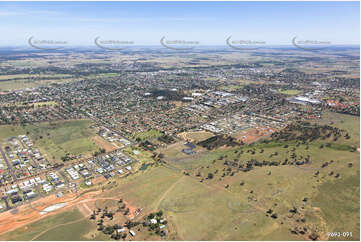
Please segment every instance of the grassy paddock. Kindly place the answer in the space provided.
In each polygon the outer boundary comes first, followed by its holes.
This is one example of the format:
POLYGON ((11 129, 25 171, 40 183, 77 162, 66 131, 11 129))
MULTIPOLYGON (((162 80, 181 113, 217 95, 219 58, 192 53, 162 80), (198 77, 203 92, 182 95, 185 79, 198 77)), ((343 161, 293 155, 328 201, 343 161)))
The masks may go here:
POLYGON ((5 142, 9 137, 27 134, 34 143, 34 145, 44 152, 49 155, 49 159, 60 161, 61 157, 69 153, 73 155, 89 154, 99 149, 99 147, 90 139, 95 135, 95 131, 90 128, 92 121, 88 120, 71 120, 73 121, 68 121, 41 123, 23 126, 15 125, 10 125, 0 126, 0 139, 5 142))

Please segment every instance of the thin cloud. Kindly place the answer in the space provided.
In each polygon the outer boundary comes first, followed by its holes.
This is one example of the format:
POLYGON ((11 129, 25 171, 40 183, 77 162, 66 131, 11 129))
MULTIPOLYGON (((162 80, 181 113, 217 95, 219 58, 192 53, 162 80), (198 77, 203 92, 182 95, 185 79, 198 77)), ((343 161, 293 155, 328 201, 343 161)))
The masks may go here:
POLYGON ((21 16, 27 16, 31 17, 36 16, 48 16, 61 15, 62 13, 56 11, 42 10, 6 10, 2 9, 4 10, 0 10, 0 17, 4 17, 21 16))
POLYGON ((86 18, 78 17, 72 17, 71 19, 75 21, 86 22, 107 22, 111 23, 116 22, 139 22, 158 21, 170 21, 168 22, 175 21, 202 21, 208 21, 213 19, 199 18, 188 18, 182 17, 178 18, 174 17, 170 18, 156 18, 152 17, 148 18, 128 17, 124 18, 99 18, 95 17, 95 18, 90 17, 86 18))

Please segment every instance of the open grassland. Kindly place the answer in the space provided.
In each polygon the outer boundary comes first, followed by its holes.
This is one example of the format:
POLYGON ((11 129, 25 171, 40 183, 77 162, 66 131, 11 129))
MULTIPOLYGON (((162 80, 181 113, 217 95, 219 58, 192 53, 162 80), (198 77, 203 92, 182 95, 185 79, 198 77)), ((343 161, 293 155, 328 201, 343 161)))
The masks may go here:
POLYGON ((50 78, 48 79, 41 79, 37 80, 28 79, 24 79, 8 80, 0 81, 0 91, 11 91, 23 89, 28 88, 33 88, 41 86, 44 86, 57 83, 66 83, 78 80, 80 80, 80 78, 68 78, 54 79, 50 78))
POLYGON ((340 141, 337 141, 337 143, 349 144, 354 146, 356 147, 360 147, 360 117, 351 115, 337 113, 331 112, 327 112, 323 114, 322 118, 319 122, 319 123, 336 127, 340 129, 345 129, 350 135, 350 139, 348 140, 341 139, 340 141))
POLYGON ((48 106, 48 107, 51 106, 56 106, 58 105, 57 102, 53 101, 48 101, 46 102, 38 102, 26 104, 20 102, 13 104, 5 104, 2 106, 11 106, 15 105, 17 107, 29 107, 33 106, 35 108, 43 107, 48 106))
POLYGON ((196 153, 192 155, 189 155, 182 152, 182 150, 188 148, 188 147, 184 145, 185 141, 180 141, 178 142, 170 145, 165 148, 160 148, 156 151, 163 154, 167 160, 174 162, 180 162, 184 160, 188 161, 191 157, 194 161, 196 156, 197 157, 198 157, 207 153, 209 152, 204 148, 199 146, 197 146, 194 150, 196 153))
POLYGON ((69 74, 57 74, 47 75, 43 75, 37 74, 39 75, 31 74, 14 74, 12 75, 0 75, 0 81, 3 80, 23 79, 41 78, 47 78, 45 79, 57 77, 58 78, 67 78, 73 76, 69 74))
POLYGON ((360 229, 359 217, 360 211, 360 173, 348 177, 339 182, 328 181, 320 186, 317 194, 314 199, 314 205, 321 208, 322 215, 324 218, 330 231, 334 231, 353 232, 353 237, 330 238, 330 240, 357 240, 361 238, 359 233, 360 229))
POLYGON ((35 145, 42 148, 49 155, 51 159, 59 160, 63 156, 64 156, 68 153, 72 155, 89 154, 99 149, 91 139, 95 135, 94 131, 89 128, 93 121, 87 120, 73 120, 75 121, 70 121, 50 123, 43 123, 35 125, 24 127, 29 134, 32 140, 34 140, 35 145))
POLYGON ((292 89, 285 90, 281 89, 278 90, 278 91, 283 94, 290 95, 297 95, 301 93, 301 92, 300 90, 292 89))
MULTIPOLYGON (((331 238, 340 240, 347 239, 356 240, 360 239, 359 228, 359 211, 360 207, 359 192, 359 186, 360 156, 358 152, 349 148, 355 146, 359 147, 359 118, 352 116, 340 114, 340 115, 325 117, 323 121, 329 123, 331 117, 335 126, 348 131, 351 135, 351 139, 341 139, 335 142, 331 140, 317 140, 307 145, 303 144, 299 145, 294 142, 281 142, 259 143, 241 148, 221 148, 210 152, 191 155, 186 158, 175 160, 170 158, 174 155, 170 151, 179 152, 174 145, 168 152, 170 156, 165 156, 173 166, 186 171, 192 176, 208 186, 218 186, 233 194, 237 194, 241 196, 232 206, 239 207, 251 206, 259 211, 271 209, 277 213, 278 218, 273 220, 276 224, 266 229, 267 233, 259 233, 257 238, 253 238, 248 233, 245 239, 278 240, 310 239, 306 236, 290 234, 290 230, 302 225, 316 233, 323 239, 327 239, 327 232, 338 231, 348 231, 353 233, 352 237, 345 238, 341 237, 331 238), (254 159, 258 160, 279 161, 288 160, 293 152, 299 157, 310 156, 311 164, 300 166, 293 165, 257 167, 248 172, 237 172, 231 175, 221 176, 227 171, 224 162, 238 159, 242 162, 254 159), (289 212, 294 206, 298 208, 306 222, 300 224, 299 219, 289 218, 289 212), (332 164, 322 168, 322 164, 333 160, 332 164), (249 201, 243 204, 241 199, 248 196, 249 201), (213 179, 206 179, 209 173, 213 174, 213 179), (321 146, 327 143, 331 143, 331 147, 321 146), (248 150, 255 150, 254 154, 248 150), (340 174, 339 178, 334 176, 340 174), (242 149, 242 154, 238 156, 242 149), (351 168, 348 163, 352 163, 351 168), (319 175, 314 175, 318 171, 319 175), (200 176, 196 176, 198 172, 200 176)), ((166 205, 170 209, 179 207, 182 199, 177 199, 174 206, 166 205)), ((195 205, 198 212, 204 207, 195 205)), ((193 195, 189 188, 184 190, 193 195)), ((181 229, 186 226, 184 220, 181 229)), ((247 221, 247 215, 242 218, 247 221)), ((243 237, 233 237, 238 240, 243 237)), ((193 221, 189 217, 187 221, 193 221)), ((190 234, 189 230, 186 234, 190 234)))
POLYGON ((13 136, 16 136, 26 134, 24 133, 24 129, 22 126, 18 125, 1 125, 0 128, 0 142, 4 142, 5 141, 9 138, 13 136))
POLYGON ((42 75, 26 74, 4 75, 0 75, 0 91, 11 91, 23 89, 28 88, 35 88, 40 86, 44 86, 53 84, 70 83, 68 82, 78 81, 85 78, 86 79, 108 78, 113 77, 120 74, 114 73, 101 73, 99 74, 93 74, 87 75, 82 78, 73 76, 69 74, 50 74, 52 75, 46 74, 42 75))
POLYGON ((185 140, 187 140, 191 142, 196 142, 196 143, 207 139, 213 136, 213 134, 209 132, 205 131, 191 131, 187 132, 183 132, 178 134, 178 136, 185 140))
POLYGON ((12 136, 28 134, 36 147, 38 147, 43 152, 48 155, 48 158, 58 161, 68 153, 72 155, 79 155, 81 154, 86 155, 98 150, 99 148, 91 138, 95 135, 95 131, 90 128, 92 121, 88 120, 75 120, 71 121, 66 121, 46 123, 40 123, 35 125, 17 126, 12 126, 8 125, 4 126, 0 126, 0 137, 3 141, 12 136))
POLYGON ((134 175, 123 178, 118 181, 119 186, 113 189, 105 190, 102 196, 106 197, 111 195, 116 196, 126 197, 126 200, 136 207, 143 208, 149 211, 157 208, 159 200, 167 189, 177 182, 180 178, 184 177, 180 173, 163 167, 157 167, 152 169, 148 169, 142 172, 140 172, 134 175))
POLYGON ((111 188, 107 193, 112 194, 118 192, 120 196, 144 211, 153 211, 161 209, 165 212, 176 230, 176 239, 195 240, 309 240, 308 234, 294 234, 289 231, 300 226, 305 227, 310 231, 317 233, 320 239, 327 239, 327 233, 336 229, 341 231, 352 230, 353 234, 352 240, 358 240, 359 202, 358 194, 359 184, 359 153, 336 149, 332 147, 320 148, 320 140, 310 144, 308 149, 303 145, 290 144, 286 149, 283 143, 272 142, 267 144, 262 143, 244 148, 222 148, 192 157, 179 163, 172 163, 163 167, 154 167, 142 173, 128 177, 120 182, 120 186, 111 188), (233 160, 236 156, 235 150, 245 150, 239 159, 245 161, 252 159, 282 160, 288 157, 293 149, 297 156, 311 155, 311 164, 297 167, 296 165, 256 167, 251 172, 239 172, 231 176, 221 177, 225 160, 233 160), (278 215, 276 219, 266 216, 269 209, 278 215), (328 167, 321 168, 323 162, 334 160, 328 167), (334 210, 344 214, 338 220, 335 216, 334 210), (289 212, 294 206, 299 210, 295 215, 289 212), (214 174, 213 179, 204 179, 209 172, 214 174), (247 153, 246 149, 257 149, 255 154, 247 153), (268 157, 275 152, 279 152, 275 157, 268 157), (190 172, 189 176, 183 175, 183 171, 190 172), (194 176, 199 170, 201 177, 194 176), (342 195, 330 202, 337 194, 342 195), (228 158, 219 161, 220 156, 228 158), (317 171, 321 173, 317 176, 313 175, 317 171), (340 174, 339 178, 334 177, 336 173, 340 174), (352 167, 348 167, 348 163, 353 163, 352 167))
POLYGON ((160 137, 163 135, 160 131, 154 129, 144 132, 140 132, 134 135, 134 139, 141 141, 149 140, 160 137))

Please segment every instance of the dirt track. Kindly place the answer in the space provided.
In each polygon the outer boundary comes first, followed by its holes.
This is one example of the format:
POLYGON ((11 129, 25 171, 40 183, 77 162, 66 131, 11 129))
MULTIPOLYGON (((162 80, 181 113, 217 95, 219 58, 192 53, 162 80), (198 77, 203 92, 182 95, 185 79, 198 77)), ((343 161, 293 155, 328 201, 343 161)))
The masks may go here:
MULTIPOLYGON (((46 217, 50 215, 57 214, 77 205, 84 204, 101 199, 112 199, 117 200, 118 198, 111 197, 107 198, 99 198, 95 196, 99 194, 99 190, 95 192, 91 192, 81 195, 78 198, 76 194, 65 194, 62 198, 58 198, 54 195, 42 198, 35 202, 31 207, 27 204, 23 205, 18 208, 19 213, 13 214, 9 211, 0 214, 0 234, 12 231, 18 228, 33 222, 37 221, 46 217), (39 212, 45 208, 58 203, 64 203, 64 202, 68 204, 64 207, 49 213, 41 215, 39 212)), ((89 211, 89 207, 87 210, 89 211)))

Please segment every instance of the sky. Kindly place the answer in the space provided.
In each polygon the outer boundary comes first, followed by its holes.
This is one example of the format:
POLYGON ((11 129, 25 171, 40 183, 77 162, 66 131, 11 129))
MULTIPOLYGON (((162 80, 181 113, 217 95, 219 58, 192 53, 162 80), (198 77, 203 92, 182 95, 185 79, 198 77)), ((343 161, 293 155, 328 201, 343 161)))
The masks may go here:
POLYGON ((360 2, 354 2, 0 2, 0 46, 27 45, 28 40, 32 35, 34 39, 41 40, 66 41, 70 45, 94 45, 94 39, 98 37, 103 40, 109 40, 130 41, 137 45, 159 45, 159 41, 163 36, 169 40, 197 41, 202 45, 224 45, 227 38, 231 36, 232 40, 241 40, 262 41, 270 45, 290 45, 293 37, 303 40, 327 41, 333 44, 359 44, 360 38, 360 2))

